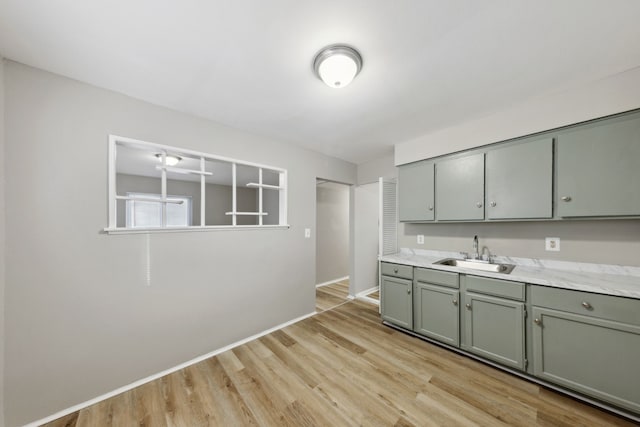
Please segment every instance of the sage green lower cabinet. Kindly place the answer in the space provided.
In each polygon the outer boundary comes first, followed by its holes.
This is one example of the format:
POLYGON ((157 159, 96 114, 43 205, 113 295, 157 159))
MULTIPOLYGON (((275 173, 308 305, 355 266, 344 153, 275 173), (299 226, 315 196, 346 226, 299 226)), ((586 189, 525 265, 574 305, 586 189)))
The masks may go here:
POLYGON ((464 321, 464 337, 461 348, 509 367, 525 371, 526 366, 525 357, 525 331, 524 324, 525 304, 522 302, 466 292, 465 296, 464 321))
POLYGON ((638 413, 640 413, 640 326, 545 308, 533 307, 533 359, 534 375, 540 378, 577 391, 638 413))
POLYGON ((417 333, 453 346, 459 347, 459 293, 458 289, 444 287, 415 281, 414 284, 414 331, 417 333))
POLYGON ((380 289, 381 293, 381 313, 382 319, 407 329, 412 329, 413 323, 412 280, 386 276, 382 276, 380 289))

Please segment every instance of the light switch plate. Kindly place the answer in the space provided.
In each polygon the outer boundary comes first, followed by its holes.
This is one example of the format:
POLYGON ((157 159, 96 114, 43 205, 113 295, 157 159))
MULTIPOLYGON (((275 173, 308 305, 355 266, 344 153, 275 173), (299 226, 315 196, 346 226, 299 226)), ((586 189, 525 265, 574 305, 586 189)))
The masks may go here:
POLYGON ((417 235, 417 244, 422 244, 420 245, 424 244, 424 235, 417 235))
POLYGON ((558 237, 548 237, 546 238, 545 239, 545 250, 548 251, 560 251, 560 238, 558 237))
POLYGON ((310 238, 311 236, 311 229, 309 228, 305 228, 305 238, 310 238))

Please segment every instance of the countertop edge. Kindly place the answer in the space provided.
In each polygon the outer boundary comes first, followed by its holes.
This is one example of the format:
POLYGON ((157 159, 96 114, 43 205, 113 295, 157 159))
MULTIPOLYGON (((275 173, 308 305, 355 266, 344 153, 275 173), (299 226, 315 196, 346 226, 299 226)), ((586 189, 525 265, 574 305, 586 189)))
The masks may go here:
MULTIPOLYGON (((511 274, 494 273, 479 270, 433 264, 433 262, 438 261, 442 257, 431 257, 416 255, 411 255, 410 259, 399 254, 378 256, 379 261, 430 269, 510 281, 577 291, 581 291, 636 299, 640 299, 640 279, 636 289, 620 289, 620 287, 633 287, 636 283, 617 286, 613 283, 603 283, 593 284, 585 283, 579 278, 586 275, 593 279, 600 281, 610 281, 611 275, 570 271, 517 266, 511 274), (558 278, 550 277, 540 277, 545 275, 558 276, 558 278), (518 270, 525 270, 525 274, 518 274, 518 270), (422 259, 416 261, 418 257, 422 259)), ((633 281, 632 276, 618 276, 627 280, 633 281)))

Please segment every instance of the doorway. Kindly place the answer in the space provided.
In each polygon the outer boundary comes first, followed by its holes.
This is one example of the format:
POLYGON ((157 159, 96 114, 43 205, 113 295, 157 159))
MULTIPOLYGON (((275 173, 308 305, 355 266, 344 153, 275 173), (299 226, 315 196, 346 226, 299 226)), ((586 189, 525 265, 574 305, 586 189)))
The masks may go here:
POLYGON ((350 248, 349 244, 350 234, 350 196, 351 186, 349 185, 317 178, 316 183, 316 311, 321 312, 342 304, 349 300, 349 292, 350 248))

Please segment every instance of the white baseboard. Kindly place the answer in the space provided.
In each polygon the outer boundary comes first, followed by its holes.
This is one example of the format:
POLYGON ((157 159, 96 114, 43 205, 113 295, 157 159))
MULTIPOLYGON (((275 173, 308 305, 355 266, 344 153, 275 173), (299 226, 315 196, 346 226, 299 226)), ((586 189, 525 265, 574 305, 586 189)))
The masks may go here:
POLYGON ((318 284, 316 284, 316 288, 320 287, 325 286, 349 279, 349 276, 345 276, 345 277, 338 278, 325 282, 318 284))
POLYGON ((157 379, 192 365, 261 337, 310 317, 316 314, 315 311, 281 324, 264 331, 205 354, 173 367, 121 387, 117 389, 71 407, 60 411, 52 415, 25 425, 24 427, 37 427, 95 404, 112 397, 140 386, 157 379))
POLYGON ((377 286, 375 286, 360 292, 356 294, 356 298, 364 297, 378 290, 380 288, 377 286))
POLYGON ((367 296, 361 296, 363 297, 358 297, 357 300, 366 302, 374 305, 378 305, 379 307, 380 303, 379 300, 371 298, 367 296))
POLYGON ((368 295, 380 289, 377 285, 373 287, 363 291, 356 294, 355 299, 368 302, 377 305, 379 305, 379 300, 371 298, 368 295))

